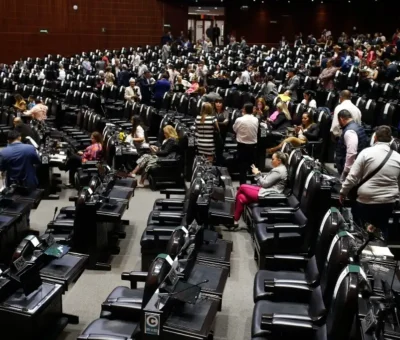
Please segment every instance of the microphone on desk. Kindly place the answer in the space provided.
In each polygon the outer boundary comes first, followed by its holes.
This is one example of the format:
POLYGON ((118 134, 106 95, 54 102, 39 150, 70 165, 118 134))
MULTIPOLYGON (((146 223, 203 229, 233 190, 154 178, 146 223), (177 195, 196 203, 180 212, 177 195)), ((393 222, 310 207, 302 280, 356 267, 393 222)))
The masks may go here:
POLYGON ((58 207, 55 207, 53 218, 53 221, 55 221, 57 212, 58 212, 58 207))

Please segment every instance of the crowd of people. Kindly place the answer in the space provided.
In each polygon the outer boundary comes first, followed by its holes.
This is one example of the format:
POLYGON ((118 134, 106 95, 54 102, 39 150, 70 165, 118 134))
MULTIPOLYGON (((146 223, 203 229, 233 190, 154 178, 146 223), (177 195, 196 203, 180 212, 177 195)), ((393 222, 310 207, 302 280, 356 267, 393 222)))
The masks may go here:
MULTIPOLYGON (((319 125, 307 110, 293 117, 287 108, 290 102, 301 102, 307 108, 316 108, 320 106, 313 91, 307 90, 299 97, 300 76, 318 76, 322 86, 328 90, 334 88, 333 78, 337 70, 348 72, 352 66, 360 67, 360 82, 385 81, 394 83, 398 81, 396 61, 400 54, 400 33, 398 29, 390 41, 381 34, 369 35, 354 34, 350 36, 342 34, 335 43, 329 31, 324 30, 319 40, 310 35, 304 41, 301 33, 295 37, 294 46, 322 46, 325 51, 323 58, 310 62, 311 68, 302 63, 288 70, 282 85, 284 90, 278 93, 278 84, 272 75, 264 74, 254 62, 256 57, 250 53, 244 36, 239 44, 234 37, 230 37, 229 49, 247 54, 246 64, 237 67, 237 77, 229 84, 234 88, 239 86, 242 91, 259 83, 261 89, 254 104, 249 102, 244 104, 241 117, 237 118, 232 127, 237 144, 237 154, 240 173, 240 185, 236 200, 235 222, 239 221, 244 206, 271 192, 282 193, 286 187, 287 177, 287 156, 280 151, 285 142, 297 147, 320 138, 319 125), (265 175, 260 173, 255 160, 258 132, 261 125, 265 126, 269 132, 279 132, 286 136, 282 139, 270 138, 265 152, 272 158, 272 171, 265 175), (274 110, 270 109, 266 103, 270 95, 278 96, 274 110), (249 170, 253 174, 257 185, 253 186, 246 184, 249 170), (286 134, 291 127, 290 137, 286 134)), ((182 33, 178 39, 173 40, 170 32, 163 36, 161 55, 165 68, 159 80, 154 78, 140 53, 134 51, 130 56, 111 54, 105 55, 93 65, 87 58, 81 64, 84 74, 97 75, 101 86, 125 85, 125 100, 129 102, 140 102, 160 108, 166 92, 185 93, 190 96, 204 97, 206 102, 195 120, 195 128, 197 152, 218 164, 222 164, 224 144, 228 133, 229 111, 224 106, 224 100, 207 84, 212 79, 228 79, 228 60, 224 54, 211 72, 203 59, 178 70, 170 60, 173 54, 178 58, 190 52, 212 51, 220 37, 219 27, 208 27, 205 38, 193 47, 190 37, 182 33), (182 46, 174 50, 173 44, 182 46)), ((369 228, 380 227, 384 232, 387 228, 389 212, 393 207, 398 195, 398 178, 400 174, 400 154, 390 151, 389 142, 393 139, 390 127, 382 126, 377 128, 373 146, 369 148, 369 141, 362 125, 362 112, 352 103, 350 90, 342 90, 340 94, 339 103, 332 114, 331 134, 336 148, 335 161, 342 185, 340 196, 341 202, 353 191, 358 189, 357 207, 354 211, 356 218, 367 223, 369 228), (375 174, 364 183, 362 182, 370 173, 375 174), (379 174, 374 173, 380 167, 379 174)), ((149 168, 157 166, 157 157, 175 157, 178 146, 178 136, 173 126, 166 126, 163 131, 165 136, 164 143, 142 155, 130 175, 143 174, 138 185, 143 188, 149 168)), ((40 98, 29 98, 28 103, 17 93, 15 107, 19 116, 15 122, 17 133, 9 135, 10 147, 20 142, 20 131, 27 131, 20 119, 25 116, 38 120, 46 120, 47 106, 42 103, 40 98)), ((100 159, 102 151, 101 135, 94 133, 92 137, 92 145, 70 158, 66 168, 70 173, 71 185, 76 170, 83 161, 100 159)), ((28 174, 22 175, 20 169, 26 163, 7 159, 11 149, 7 148, 1 159, 1 169, 18 179, 28 179, 28 174)), ((140 149, 146 142, 144 131, 138 116, 133 116, 132 121, 132 130, 125 140, 140 149)), ((60 64, 58 80, 65 80, 65 71, 60 64)), ((279 44, 284 48, 288 43, 284 36, 279 44)), ((7 66, 1 65, 2 72, 7 72, 7 66)), ((14 148, 17 154, 22 153, 18 148, 14 148)))

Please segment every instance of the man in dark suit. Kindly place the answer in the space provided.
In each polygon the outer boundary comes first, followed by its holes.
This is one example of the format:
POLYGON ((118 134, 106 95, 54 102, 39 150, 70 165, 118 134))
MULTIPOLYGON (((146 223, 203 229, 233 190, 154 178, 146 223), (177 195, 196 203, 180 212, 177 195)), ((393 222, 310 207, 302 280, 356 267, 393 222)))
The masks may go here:
POLYGON ((127 69, 127 66, 125 65, 122 66, 122 71, 119 72, 117 82, 119 86, 129 87, 129 80, 131 75, 130 74, 127 69))
POLYGON ((291 98, 293 102, 296 102, 298 98, 297 95, 297 90, 300 84, 300 80, 298 76, 296 74, 296 70, 294 69, 290 69, 288 72, 287 76, 286 85, 286 89, 291 91, 292 92, 292 96, 291 98))
POLYGON ((142 98, 142 103, 149 105, 151 100, 152 92, 151 90, 152 86, 150 79, 151 77, 151 73, 147 70, 146 70, 143 75, 143 76, 139 78, 139 86, 141 90, 142 98))
POLYGON ((385 75, 386 81, 391 82, 396 79, 397 74, 398 66, 390 61, 389 59, 385 59, 384 62, 384 63, 386 70, 385 75))
POLYGON ((220 29, 216 23, 215 26, 213 29, 213 45, 214 47, 219 45, 220 33, 221 35, 220 29))
POLYGON ((213 27, 211 25, 207 28, 206 32, 206 36, 212 41, 214 40, 213 37, 213 27))

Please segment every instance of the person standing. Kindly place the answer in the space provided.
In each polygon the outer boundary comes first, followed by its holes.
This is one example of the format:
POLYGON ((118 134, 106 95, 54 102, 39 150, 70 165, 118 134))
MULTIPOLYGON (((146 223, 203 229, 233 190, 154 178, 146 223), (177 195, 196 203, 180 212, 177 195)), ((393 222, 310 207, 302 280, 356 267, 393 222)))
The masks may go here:
POLYGON ((145 105, 150 105, 152 93, 151 89, 152 85, 151 80, 151 73, 147 70, 146 70, 143 75, 143 76, 139 78, 139 84, 141 91, 142 99, 142 103, 147 104, 145 105))
POLYGON ((211 40, 209 41, 213 41, 213 28, 211 24, 207 29, 206 32, 206 37, 207 37, 211 40))
POLYGON ((245 103, 243 110, 243 116, 236 119, 236 120, 233 126, 233 130, 236 134, 237 146, 237 152, 239 165, 240 179, 240 185, 245 184, 247 180, 247 172, 250 168, 251 165, 255 163, 255 159, 259 121, 253 114, 253 103, 245 103))
POLYGON ((203 155, 209 160, 212 161, 214 160, 215 150, 215 141, 214 136, 216 132, 219 133, 219 128, 217 120, 214 114, 213 108, 211 103, 203 103, 201 114, 197 116, 195 121, 196 139, 197 148, 198 154, 203 155))
POLYGON ((221 33, 220 29, 217 24, 216 22, 215 25, 213 29, 213 44, 214 46, 218 46, 219 45, 219 41, 221 33))
POLYGON ((292 94, 291 99, 294 101, 292 102, 296 102, 298 98, 297 93, 297 89, 299 88, 300 84, 300 80, 298 76, 296 75, 296 71, 295 69, 291 69, 288 71, 286 84, 287 90, 290 90, 292 94))
POLYGON ((339 123, 342 129, 342 134, 336 146, 336 155, 335 159, 337 170, 341 177, 340 178, 341 182, 344 182, 354 162, 358 155, 364 148, 368 146, 368 140, 364 129, 354 121, 350 112, 346 110, 341 110, 338 114, 339 123))
POLYGON ((342 186, 339 199, 342 204, 352 188, 356 188, 358 196, 352 212, 355 220, 361 226, 367 225, 368 231, 373 232, 375 228, 380 228, 386 239, 388 235, 388 225, 399 191, 398 181, 400 176, 400 156, 397 152, 393 152, 390 147, 390 143, 392 139, 391 127, 387 126, 381 126, 376 129, 374 140, 374 145, 361 151, 342 186))
POLYGON ((167 61, 170 56, 171 50, 170 41, 168 41, 163 45, 162 50, 162 59, 164 63, 167 61))
POLYGON ((334 137, 337 138, 341 135, 341 130, 340 125, 338 119, 338 113, 343 110, 345 110, 351 113, 352 118, 356 123, 361 124, 361 112, 356 105, 351 102, 351 92, 347 90, 342 90, 339 96, 339 100, 340 104, 335 108, 333 117, 332 121, 331 130, 330 130, 334 137))
POLYGON ((16 130, 10 130, 7 137, 8 142, 8 146, 1 151, 0 156, 0 172, 6 172, 6 185, 9 186, 14 183, 20 184, 33 190, 37 187, 38 183, 35 166, 36 165, 40 164, 40 160, 35 148, 31 145, 21 143, 21 134, 16 130))
POLYGON ((131 78, 129 81, 130 86, 128 87, 126 87, 124 96, 125 100, 126 100, 132 103, 135 102, 140 102, 141 98, 142 100, 141 92, 139 86, 136 86, 136 82, 134 78, 131 78))

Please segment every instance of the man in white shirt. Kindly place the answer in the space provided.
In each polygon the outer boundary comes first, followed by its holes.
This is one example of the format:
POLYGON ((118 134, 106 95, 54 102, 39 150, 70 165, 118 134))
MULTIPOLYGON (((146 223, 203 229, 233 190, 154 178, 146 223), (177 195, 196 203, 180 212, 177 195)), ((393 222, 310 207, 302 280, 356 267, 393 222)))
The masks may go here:
POLYGON ((140 64, 141 59, 139 54, 136 52, 134 52, 132 56, 132 66, 134 67, 138 67, 140 64))
POLYGON ((203 81, 203 86, 207 86, 207 81, 208 69, 206 65, 205 66, 204 61, 200 60, 202 61, 199 61, 198 68, 197 66, 196 73, 197 77, 200 81, 200 77, 203 81))
POLYGON ((334 137, 334 138, 338 138, 341 134, 341 130, 340 125, 338 119, 338 113, 343 110, 346 110, 350 112, 352 116, 352 118, 357 124, 361 124, 361 111, 351 101, 351 92, 347 90, 343 90, 340 94, 339 100, 340 104, 335 108, 332 123, 330 130, 334 137))
POLYGON ((140 77, 145 73, 143 72, 148 71, 148 69, 146 65, 142 60, 140 63, 140 65, 138 71, 138 76, 140 77))
POLYGON ((131 78, 129 81, 130 86, 125 89, 125 94, 124 96, 125 100, 126 100, 132 103, 133 102, 138 102, 142 100, 141 92, 140 88, 137 86, 136 85, 135 79, 131 78))
POLYGON ((240 185, 245 184, 247 180, 247 171, 249 171, 252 164, 254 164, 256 157, 256 151, 257 139, 258 133, 259 121, 253 114, 253 103, 245 103, 243 110, 243 116, 236 119, 236 120, 233 126, 233 129, 236 134, 237 146, 237 150, 239 166, 240 178, 240 185))
POLYGON ((372 147, 365 148, 358 156, 341 188, 339 201, 342 203, 352 188, 356 186, 379 167, 387 157, 386 162, 377 173, 358 188, 357 193, 358 196, 356 204, 352 210, 356 223, 361 226, 367 225, 369 231, 372 232, 376 228, 380 228, 386 238, 389 225, 388 224, 389 218, 394 208, 399 192, 399 187, 398 182, 400 174, 400 156, 396 151, 389 155, 392 138, 391 128, 388 126, 381 126, 377 128, 374 139, 375 143, 372 147))

